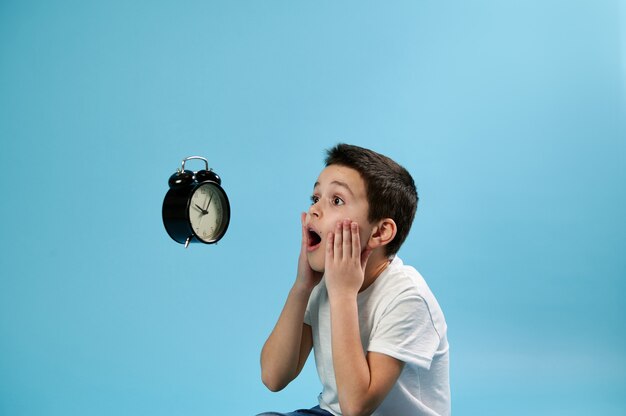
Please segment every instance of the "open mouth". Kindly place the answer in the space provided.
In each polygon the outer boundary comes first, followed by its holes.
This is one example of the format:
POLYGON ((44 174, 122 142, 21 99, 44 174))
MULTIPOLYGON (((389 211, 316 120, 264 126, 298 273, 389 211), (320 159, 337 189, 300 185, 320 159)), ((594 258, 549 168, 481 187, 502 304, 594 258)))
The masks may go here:
POLYGON ((314 230, 310 229, 308 232, 308 246, 309 250, 317 248, 320 245, 321 241, 321 237, 314 230))

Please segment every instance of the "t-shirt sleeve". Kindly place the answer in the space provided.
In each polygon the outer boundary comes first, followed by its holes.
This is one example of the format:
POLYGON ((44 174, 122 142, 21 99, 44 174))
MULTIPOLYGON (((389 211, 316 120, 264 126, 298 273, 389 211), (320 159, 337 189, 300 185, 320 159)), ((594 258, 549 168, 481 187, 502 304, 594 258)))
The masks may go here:
POLYGON ((310 306, 310 302, 306 309, 303 320, 304 323, 310 326, 311 326, 311 317, 310 306))
POLYGON ((413 294, 401 297, 390 304, 387 310, 383 313, 371 334, 368 351, 383 353, 399 360, 429 369, 433 358, 439 346, 443 334, 439 334, 436 328, 427 303, 421 296, 413 294))
POLYGON ((319 285, 314 288, 308 301, 303 320, 304 323, 312 327, 312 310, 317 308, 318 300, 319 285))

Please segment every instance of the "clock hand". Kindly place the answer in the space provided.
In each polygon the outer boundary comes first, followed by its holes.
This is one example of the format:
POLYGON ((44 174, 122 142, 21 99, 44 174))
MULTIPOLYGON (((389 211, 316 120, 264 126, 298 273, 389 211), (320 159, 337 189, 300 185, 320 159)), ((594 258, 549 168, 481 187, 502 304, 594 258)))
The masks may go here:
POLYGON ((203 209, 199 205, 195 204, 195 207, 201 211, 202 213, 202 215, 204 215, 208 214, 208 211, 203 209))
POLYGON ((207 212, 208 214, 208 209, 212 200, 213 196, 213 194, 212 194, 208 202, 206 209, 204 210, 206 214, 207 212))

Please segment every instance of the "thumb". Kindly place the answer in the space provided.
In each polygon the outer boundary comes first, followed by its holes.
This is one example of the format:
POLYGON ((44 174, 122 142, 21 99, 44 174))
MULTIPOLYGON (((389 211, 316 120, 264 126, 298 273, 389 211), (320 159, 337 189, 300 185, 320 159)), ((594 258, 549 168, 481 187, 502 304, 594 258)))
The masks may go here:
POLYGON ((373 249, 368 247, 362 252, 361 257, 361 266, 363 270, 365 270, 367 262, 369 258, 372 253, 373 249))
POLYGON ((303 212, 301 214, 301 224, 302 240, 302 244, 303 246, 307 244, 308 236, 305 225, 306 223, 306 214, 307 213, 303 212))

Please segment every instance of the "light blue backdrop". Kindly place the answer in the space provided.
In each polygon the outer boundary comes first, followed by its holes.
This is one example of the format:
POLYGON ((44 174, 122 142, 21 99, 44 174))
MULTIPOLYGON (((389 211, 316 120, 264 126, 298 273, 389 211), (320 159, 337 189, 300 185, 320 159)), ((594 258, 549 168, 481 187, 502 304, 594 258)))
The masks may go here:
POLYGON ((320 388, 313 364, 284 392, 271 394, 260 383, 258 359, 260 348, 276 319, 294 276, 299 242, 299 213, 304 210, 327 148, 340 141, 371 147, 396 159, 414 174, 422 200, 413 230, 400 255, 427 278, 447 316, 452 355, 453 406, 455 415, 623 415, 626 411, 626 117, 626 5, 619 1, 267 1, 4 1, 0 3, 0 225, 0 415, 251 415, 258 411, 313 405, 320 388), (180 246, 168 238, 161 221, 161 206, 168 179, 186 155, 207 156, 230 196, 233 216, 229 232, 217 246, 180 246))

